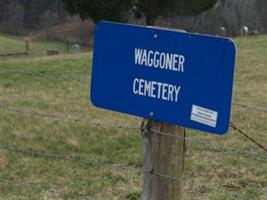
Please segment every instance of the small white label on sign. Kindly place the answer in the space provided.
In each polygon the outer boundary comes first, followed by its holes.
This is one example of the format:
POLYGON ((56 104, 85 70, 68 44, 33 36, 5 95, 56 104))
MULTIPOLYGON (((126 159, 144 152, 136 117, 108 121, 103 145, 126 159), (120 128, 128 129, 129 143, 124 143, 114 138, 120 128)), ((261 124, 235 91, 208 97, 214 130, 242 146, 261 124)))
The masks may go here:
POLYGON ((194 105, 192 106, 191 119, 193 121, 195 121, 199 123, 207 125, 212 127, 216 127, 217 123, 218 112, 205 108, 198 106, 194 105))

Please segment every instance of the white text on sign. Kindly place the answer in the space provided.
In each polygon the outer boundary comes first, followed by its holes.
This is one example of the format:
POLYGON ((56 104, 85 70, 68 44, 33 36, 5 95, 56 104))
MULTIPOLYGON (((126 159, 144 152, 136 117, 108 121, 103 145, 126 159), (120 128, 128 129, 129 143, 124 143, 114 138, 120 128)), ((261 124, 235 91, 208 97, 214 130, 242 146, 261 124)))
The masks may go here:
POLYGON ((135 78, 133 82, 133 92, 135 95, 146 96, 153 98, 161 99, 163 100, 175 102, 178 102, 178 98, 181 87, 179 86, 174 85, 155 81, 149 81, 142 79, 135 78))
POLYGON ((146 66, 150 67, 159 68, 165 70, 170 70, 180 72, 184 72, 184 68, 185 58, 183 55, 162 52, 149 50, 143 49, 135 48, 135 64, 138 65, 146 66))
MULTIPOLYGON (((162 70, 169 70, 179 72, 184 72, 185 56, 173 53, 168 53, 137 48, 134 49, 134 50, 135 65, 145 66, 150 67, 158 68, 162 70)), ((135 95, 144 96, 162 100, 174 102, 178 102, 179 94, 181 90, 181 86, 179 86, 172 84, 165 83, 157 81, 149 81, 144 79, 138 78, 133 79, 133 85, 132 90, 135 95)))

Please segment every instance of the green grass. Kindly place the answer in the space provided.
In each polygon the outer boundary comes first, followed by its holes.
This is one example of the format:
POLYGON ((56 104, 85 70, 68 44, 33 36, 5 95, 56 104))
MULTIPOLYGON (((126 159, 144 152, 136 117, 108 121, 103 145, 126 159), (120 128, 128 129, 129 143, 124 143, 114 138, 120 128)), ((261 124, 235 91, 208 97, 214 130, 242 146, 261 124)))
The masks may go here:
MULTIPOLYGON (((42 40, 44 41, 35 41, 31 43, 30 44, 29 57, 33 57, 46 56, 47 52, 47 50, 58 50, 60 54, 66 54, 67 52, 67 44, 65 43, 52 41, 48 41, 42 40)), ((0 54, 18 53, 25 52, 26 50, 25 42, 22 37, 17 36, 13 36, 2 34, 0 34, 0 54)), ((84 52, 88 51, 88 49, 83 47, 82 46, 81 51, 84 52)), ((4 57, 7 58, 12 59, 12 57, 4 57)))
MULTIPOLYGON (((99 126, 92 126, 97 123, 119 126, 138 127, 141 119, 109 111, 94 108, 88 100, 92 56, 91 52, 82 54, 48 57, 13 59, 0 61, 0 103, 1 109, 0 128, 0 144, 9 145, 18 149, 33 150, 46 154, 42 156, 26 152, 21 152, 0 146, 0 199, 6 200, 17 199, 84 199, 88 196, 94 199, 139 199, 141 194, 143 176, 141 170, 129 169, 120 169, 96 166, 91 163, 119 164, 141 169, 143 161, 143 152, 140 131, 136 129, 123 129, 99 126), (46 155, 54 155, 73 156, 73 160, 51 159, 46 155), (41 115, 40 113, 54 113, 57 117, 41 115), (75 122, 74 118, 79 120, 75 122)), ((183 199, 235 200, 240 199, 265 200, 267 195, 267 165, 266 154, 248 140, 232 130, 225 136, 216 136, 188 129, 188 137, 198 141, 211 143, 211 145, 199 145, 187 142, 185 181, 183 185, 183 199), (262 156, 258 158, 222 151, 223 148, 236 148, 245 151, 258 151, 262 156), (213 145, 219 146, 220 150, 214 149, 213 145)), ((236 38, 238 53, 235 80, 234 101, 267 108, 267 36, 246 38, 236 38)), ((266 146, 267 114, 256 110, 246 109, 233 106, 232 120, 251 136, 266 146)))

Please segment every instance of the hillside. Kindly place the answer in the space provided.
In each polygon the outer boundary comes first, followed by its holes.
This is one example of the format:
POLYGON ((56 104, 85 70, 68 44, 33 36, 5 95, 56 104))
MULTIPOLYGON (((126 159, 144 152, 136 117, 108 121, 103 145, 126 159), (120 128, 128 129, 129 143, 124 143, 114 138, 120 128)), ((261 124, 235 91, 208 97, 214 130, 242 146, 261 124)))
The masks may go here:
MULTIPOLYGON (((7 200, 16 199, 94 199, 99 200, 120 199, 139 200, 142 188, 142 175, 143 151, 139 127, 141 119, 121 114, 95 108, 88 100, 92 59, 92 53, 87 53, 46 57, 43 51, 47 48, 53 48, 64 49, 64 44, 47 42, 36 43, 36 53, 32 52, 33 58, 27 58, 0 60, 0 106, 1 110, 0 127, 0 199, 7 200)), ((267 195, 267 155, 264 151, 232 128, 226 136, 217 136, 187 129, 186 178, 183 183, 183 199, 238 200, 248 199, 255 200, 265 200, 267 195)), ((257 37, 239 38, 233 39, 237 42, 238 54, 235 77, 234 102, 232 120, 235 125, 266 147, 267 141, 266 137, 267 127, 266 119, 267 95, 267 35, 257 37)), ((16 51, 23 49, 23 44, 20 39, 0 36, 0 40, 13 47, 0 49, 16 51)))

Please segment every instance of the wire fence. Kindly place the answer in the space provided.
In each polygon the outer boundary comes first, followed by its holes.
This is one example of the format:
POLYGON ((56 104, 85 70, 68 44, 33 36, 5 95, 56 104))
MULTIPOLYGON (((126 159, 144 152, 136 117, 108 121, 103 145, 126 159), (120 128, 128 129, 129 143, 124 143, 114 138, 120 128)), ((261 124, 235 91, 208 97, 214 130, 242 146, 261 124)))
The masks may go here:
MULTIPOLYGON (((51 198, 56 199, 60 198, 69 199, 75 199, 79 198, 81 200, 97 200, 89 195, 81 194, 77 194, 76 192, 72 192, 62 193, 58 192, 54 187, 53 189, 49 189, 51 190, 45 194, 44 193, 45 198, 51 198)), ((38 181, 31 181, 19 180, 15 180, 11 178, 8 178, 0 177, 0 185, 6 186, 10 184, 11 185, 17 187, 24 188, 28 188, 30 189, 34 187, 38 187, 39 184, 42 184, 42 182, 38 181)), ((20 193, 20 198, 22 197, 26 199, 31 198, 30 195, 25 194, 27 193, 22 193, 21 195, 20 193)), ((61 183, 56 183, 59 184, 61 183)), ((101 199, 96 199, 99 200, 101 199)))
MULTIPOLYGON (((187 181, 187 177, 182 177, 170 176, 166 174, 163 174, 154 170, 152 171, 148 171, 139 167, 119 164, 109 163, 105 163, 93 162, 79 157, 67 156, 60 155, 34 149, 23 148, 19 148, 15 146, 4 144, 0 144, 0 149, 5 150, 11 153, 20 154, 26 156, 33 157, 31 158, 47 159, 55 161, 61 161, 70 162, 74 164, 81 165, 88 167, 109 169, 117 171, 118 170, 123 171, 123 170, 139 172, 147 173, 168 179, 171 181, 182 181, 185 185, 187 181)), ((267 157, 263 152, 256 151, 254 150, 248 151, 236 148, 224 148, 209 141, 205 141, 194 138, 186 137, 180 137, 173 134, 155 130, 154 129, 150 129, 151 132, 165 137, 171 137, 178 140, 186 140, 189 145, 196 145, 200 146, 205 150, 211 151, 219 153, 228 153, 245 157, 252 159, 260 159, 261 161, 266 163, 267 157)), ((35 112, 27 110, 27 111, 20 109, 1 107, 2 111, 10 112, 15 114, 17 113, 31 115, 39 117, 47 117, 64 122, 66 119, 63 115, 56 114, 35 112)), ((73 117, 74 118, 67 118, 67 121, 77 123, 81 123, 98 128, 130 129, 138 130, 140 127, 128 127, 104 124, 91 122, 73 117)), ((72 195, 70 193, 66 194, 61 194, 56 193, 55 197, 66 197, 70 198, 89 199, 93 199, 85 195, 77 195, 76 193, 72 195)), ((243 196, 235 192, 231 191, 227 193, 227 189, 219 189, 219 191, 226 193, 229 195, 242 198, 243 196)), ((23 183, 21 185, 15 181, 17 186, 30 187, 35 183, 23 183)), ((0 178, 0 182, 6 183, 11 181, 0 178)), ((145 127, 141 127, 142 132, 145 127)), ((89 158, 91 156, 88 154, 89 158)))
MULTIPOLYGON (((69 54, 73 54, 87 52, 91 52, 90 48, 80 45, 75 42, 71 43, 68 39, 63 36, 65 42, 55 42, 52 40, 46 40, 47 32, 43 31, 39 36, 41 36, 44 38, 33 38, 36 36, 38 37, 38 35, 26 37, 25 38, 13 36, 4 35, 0 35, 0 60, 3 60, 15 58, 30 58, 44 56, 62 55, 69 54)), ((57 35, 56 33, 51 35, 57 35)))
POLYGON ((7 112, 15 113, 19 113, 23 114, 36 116, 49 118, 52 119, 59 121, 66 122, 80 123, 94 127, 104 128, 131 129, 138 129, 140 128, 136 126, 132 126, 114 125, 101 123, 91 122, 87 120, 83 119, 79 117, 67 117, 63 114, 55 113, 49 113, 41 112, 30 110, 26 110, 14 107, 8 107, 0 106, 0 109, 4 110, 7 112))
MULTIPOLYGON (((85 159, 83 159, 79 156, 70 156, 62 155, 32 148, 21 147, 4 143, 0 143, 0 149, 8 152, 12 154, 18 154, 32 158, 45 159, 56 161, 62 161, 94 168, 100 168, 118 171, 131 171, 147 173, 168 179, 171 181, 182 181, 186 184, 188 180, 186 176, 182 177, 171 176, 152 170, 149 171, 140 167, 129 165, 100 162, 95 162, 85 159)), ((188 145, 197 146, 203 150, 215 153, 223 153, 241 156, 245 158, 254 159, 263 163, 267 163, 266 147, 258 141, 249 136, 248 132, 241 130, 235 123, 231 123, 231 128, 239 133, 250 142, 251 142, 259 148, 255 149, 244 149, 233 147, 224 147, 211 140, 200 139, 192 136, 180 137, 167 132, 164 132, 153 129, 148 130, 153 134, 165 137, 170 137, 177 140, 185 140, 188 145)), ((16 107, 10 107, 2 104, 0 106, 1 112, 20 115, 24 116, 28 115, 33 117, 46 118, 60 122, 80 123, 92 127, 99 129, 110 129, 134 130, 136 133, 140 128, 139 126, 128 126, 100 123, 96 123, 80 117, 69 117, 64 113, 53 113, 36 111, 29 109, 23 109, 16 107)), ((30 70, 24 70, 13 68, 6 69, 2 68, 0 71, 1 74, 10 73, 14 73, 22 75, 33 76, 50 80, 71 81, 75 81, 88 84, 86 79, 80 76, 51 74, 51 73, 45 71, 37 72, 30 70)), ((30 187, 39 183, 37 182, 29 182, 21 181, 21 182, 3 177, 0 177, 0 184, 13 183, 18 186, 30 187)), ((63 197, 85 199, 94 199, 86 195, 68 192, 68 194, 58 194, 56 191, 54 196, 50 198, 63 197)), ((254 106, 241 103, 233 103, 233 106, 237 106, 246 109, 251 109, 257 112, 267 113, 267 109, 262 107, 254 106)), ((235 192, 230 191, 230 195, 236 197, 243 198, 243 196, 235 192)), ((229 191, 225 189, 217 189, 223 193, 229 191)), ((141 126, 141 132, 143 130, 148 127, 141 126)), ((90 152, 87 152, 88 157, 90 157, 90 152)))
MULTIPOLYGON (((154 130, 155 129, 150 129, 150 131, 156 134, 161 135, 167 137, 171 137, 175 139, 182 140, 186 139, 185 140, 189 143, 193 145, 197 145, 205 147, 209 149, 209 150, 213 150, 219 152, 226 152, 234 154, 238 154, 247 157, 263 159, 265 161, 267 161, 267 156, 262 152, 253 150, 249 151, 244 150, 236 148, 223 148, 220 146, 215 144, 210 141, 203 141, 203 139, 198 139, 194 138, 177 136, 170 133, 154 130)), ((5 111, 13 113, 18 113, 37 116, 42 117, 46 117, 63 122, 67 122, 65 121, 76 123, 82 123, 85 125, 91 126, 97 128, 103 128, 124 129, 131 129, 136 130, 140 127, 130 126, 113 125, 107 124, 90 122, 90 121, 78 118, 72 117, 74 118, 64 116, 63 114, 46 113, 42 112, 36 112, 29 110, 18 109, 16 108, 4 107, 0 107, 3 111, 5 111)), ((236 131, 237 127, 235 125, 233 129, 235 129, 236 131)), ((141 130, 145 129, 141 126, 141 130)), ((262 144, 261 146, 264 148, 262 144)))
MULTIPOLYGON (((30 70, 24 70, 16 68, 8 67, 10 68, 0 68, 0 73, 4 74, 5 73, 15 73, 23 75, 34 76, 50 79, 48 80, 54 80, 71 81, 75 81, 88 84, 88 80, 84 77, 79 76, 67 75, 51 74, 51 72, 41 70, 43 71, 41 72, 37 72, 30 70)), ((267 113, 267 108, 253 105, 245 104, 246 103, 233 102, 232 105, 235 106, 247 109, 252 109, 250 110, 258 111, 263 113, 267 113)))
POLYGON ((13 57, 20 56, 27 56, 28 54, 26 48, 26 46, 25 41, 21 40, 21 41, 16 42, 16 45, 14 45, 14 41, 13 39, 4 37, 0 35, 0 59, 3 58, 13 57), (11 44, 13 45, 10 45, 11 44))
MULTIPOLYGON (((12 153, 18 153, 22 154, 26 156, 30 156, 34 158, 49 159, 56 161, 62 160, 68 162, 72 162, 75 164, 84 165, 88 167, 101 168, 113 170, 128 170, 138 172, 148 173, 152 175, 162 177, 171 181, 175 181, 183 182, 183 184, 189 184, 189 180, 188 177, 184 176, 181 177, 171 176, 152 170, 147 171, 147 170, 137 167, 117 164, 97 163, 93 163, 89 161, 85 160, 81 160, 80 158, 71 157, 67 157, 59 155, 46 153, 34 150, 23 149, 19 149, 16 147, 8 145, 4 145, 0 144, 0 149, 6 150, 12 153)), ((0 184, 10 184, 14 185, 18 187, 23 187, 30 188, 42 183, 43 182, 35 181, 15 180, 12 178, 8 178, 0 177, 0 184)), ((64 197, 72 198, 87 199, 97 200, 94 198, 90 197, 90 195, 86 195, 68 192, 69 193, 60 193, 57 191, 55 191, 55 195, 51 195, 49 192, 49 198, 64 197)), ((215 189, 219 192, 228 193, 232 196, 237 197, 243 197, 243 195, 233 191, 229 191, 223 188, 215 189)), ((24 196, 27 197, 27 195, 24 196)), ((99 200, 101 199, 96 199, 99 200)))
MULTIPOLYGON (((62 193, 58 192, 54 187, 52 190, 52 193, 50 189, 49 194, 47 191, 47 195, 44 196, 47 198, 57 198, 72 199, 89 200, 105 200, 101 198, 92 198, 90 194, 86 195, 87 194, 81 194, 74 192, 70 191, 66 193, 62 193)), ((11 178, 8 178, 0 177, 0 185, 3 184, 3 185, 10 184, 17 187, 29 188, 38 187, 39 184, 42 184, 42 182, 35 181, 15 180, 11 178)), ((242 194, 232 191, 227 191, 226 189, 220 188, 218 189, 210 188, 211 190, 215 190, 221 193, 225 193, 225 196, 230 196, 232 197, 246 199, 242 194)), ((173 179, 173 177, 169 177, 158 173, 154 173, 154 175, 157 175, 161 177, 168 178, 169 178, 174 181, 179 181, 182 179, 173 179)), ((20 197, 23 197, 27 198, 30 197, 26 194, 21 194, 20 197)), ((135 199, 139 199, 139 195, 133 195, 135 199)), ((61 183, 57 183, 55 184, 59 184, 61 183)))
POLYGON ((79 157, 68 156, 64 156, 56 154, 52 154, 50 153, 32 149, 28 149, 18 148, 17 146, 13 146, 4 144, 0 144, 0 149, 10 151, 8 152, 15 153, 20 153, 20 154, 32 157, 40 158, 49 159, 56 161, 60 160, 64 161, 68 161, 74 163, 84 165, 89 167, 106 168, 117 170, 117 169, 124 170, 138 170, 140 171, 141 169, 136 168, 132 166, 123 165, 119 164, 105 163, 101 163, 93 162, 86 160, 82 159, 79 157))
POLYGON ((0 69, 0 73, 15 73, 23 75, 33 76, 45 78, 50 80, 54 80, 71 81, 75 81, 84 83, 88 83, 88 81, 87 80, 80 77, 79 76, 67 75, 49 74, 49 72, 44 71, 40 72, 36 72, 28 70, 23 70, 14 68, 11 68, 7 69, 0 69))
POLYGON ((266 113, 267 113, 267 108, 260 107, 252 105, 250 105, 242 103, 235 103, 234 101, 233 105, 236 106, 248 109, 250 109, 261 112, 266 113))

